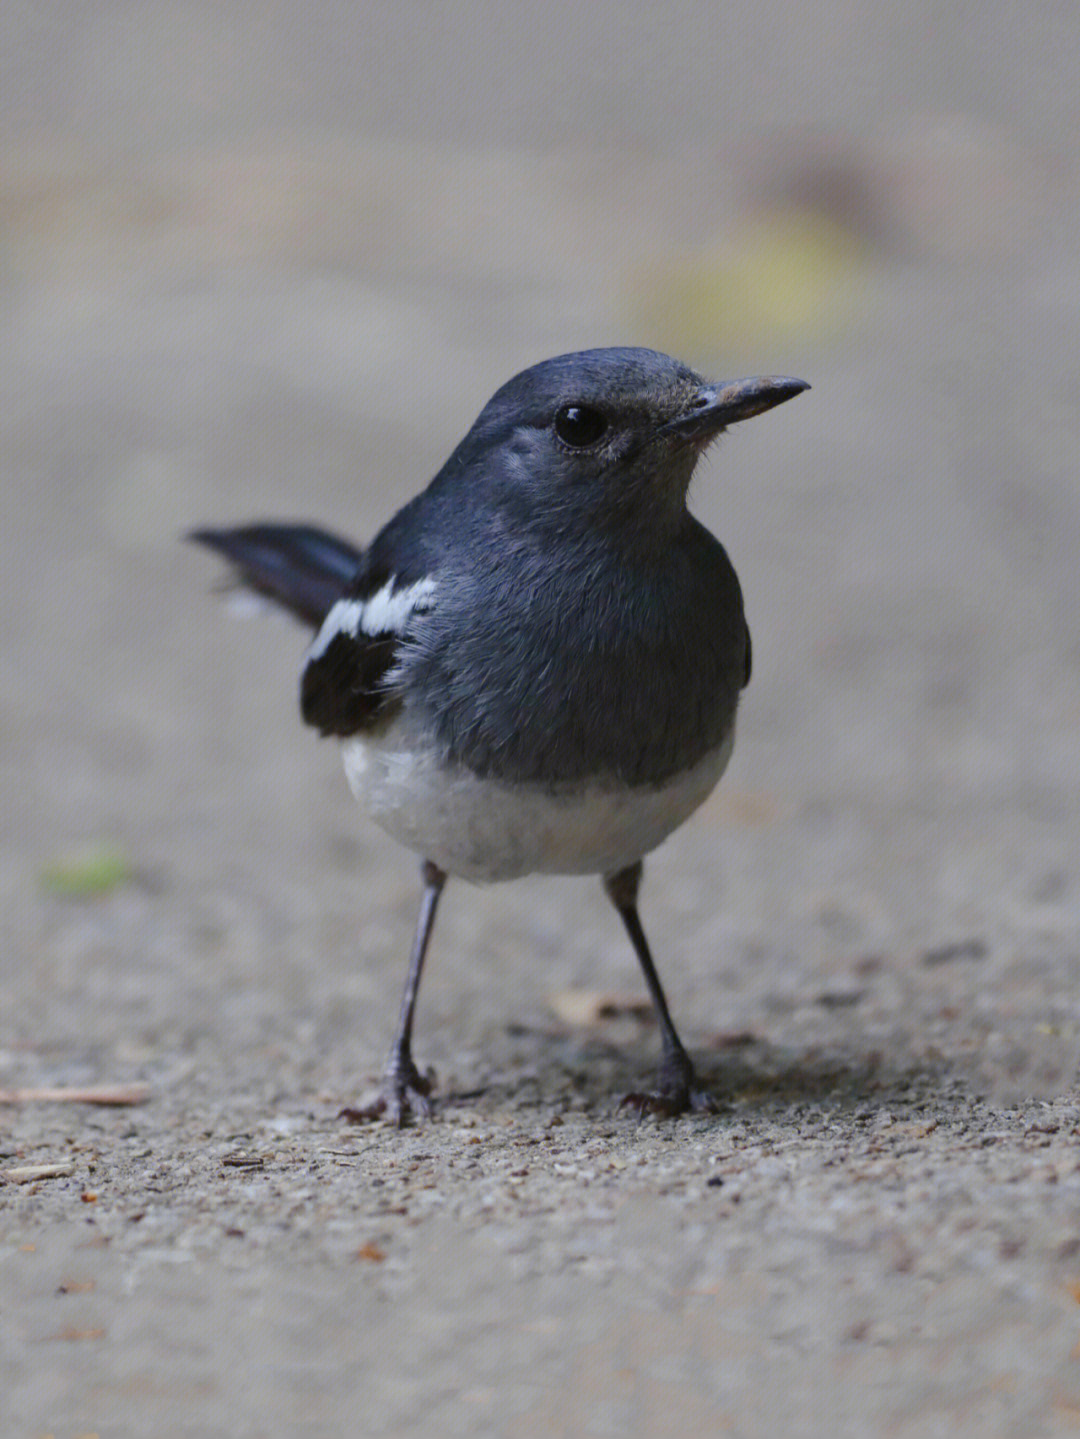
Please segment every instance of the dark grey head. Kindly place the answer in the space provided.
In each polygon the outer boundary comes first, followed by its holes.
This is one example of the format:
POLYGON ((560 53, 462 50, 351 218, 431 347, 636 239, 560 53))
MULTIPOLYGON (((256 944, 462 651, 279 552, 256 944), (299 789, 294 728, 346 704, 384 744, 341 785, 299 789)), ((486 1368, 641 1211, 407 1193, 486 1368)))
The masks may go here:
POLYGON ((466 468, 497 475, 500 487, 510 481, 519 498, 540 508, 582 507, 652 521, 682 510, 694 466, 704 450, 728 425, 764 412, 808 388, 804 381, 779 376, 709 383, 683 363, 645 348, 602 348, 561 355, 524 370, 501 387, 489 401, 445 469, 450 473, 466 468))

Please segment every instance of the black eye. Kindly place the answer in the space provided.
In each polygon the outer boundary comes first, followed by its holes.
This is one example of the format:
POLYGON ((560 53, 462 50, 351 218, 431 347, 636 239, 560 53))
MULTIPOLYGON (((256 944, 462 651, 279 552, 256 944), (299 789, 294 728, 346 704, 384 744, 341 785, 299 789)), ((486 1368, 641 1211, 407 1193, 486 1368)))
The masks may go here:
POLYGON ((583 405, 565 405, 556 411, 554 419, 555 433, 562 442, 574 448, 587 448, 601 439, 608 429, 607 419, 598 409, 583 405))

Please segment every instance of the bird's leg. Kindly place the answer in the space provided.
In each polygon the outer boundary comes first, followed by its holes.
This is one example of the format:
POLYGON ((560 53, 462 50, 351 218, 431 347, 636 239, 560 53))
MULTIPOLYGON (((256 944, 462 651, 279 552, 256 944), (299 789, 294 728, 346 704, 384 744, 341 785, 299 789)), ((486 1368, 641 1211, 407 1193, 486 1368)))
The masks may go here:
POLYGON ((412 1112, 425 1119, 431 1112, 430 1094, 432 1087, 432 1078, 419 1072, 412 1057, 411 1046, 413 1023, 419 985, 439 899, 447 876, 434 862, 424 861, 422 868, 424 888, 401 1007, 398 1029, 392 1046, 379 1093, 369 1104, 344 1109, 339 1117, 354 1121, 383 1117, 402 1128, 412 1112))
POLYGON ((714 1111, 717 1105, 708 1092, 698 1087, 694 1068, 675 1028, 638 914, 637 898, 644 865, 640 861, 604 879, 605 890, 621 917, 642 969, 661 1031, 662 1056, 656 1092, 627 1094, 621 1104, 634 1108, 641 1114, 653 1113, 666 1118, 690 1110, 714 1111))

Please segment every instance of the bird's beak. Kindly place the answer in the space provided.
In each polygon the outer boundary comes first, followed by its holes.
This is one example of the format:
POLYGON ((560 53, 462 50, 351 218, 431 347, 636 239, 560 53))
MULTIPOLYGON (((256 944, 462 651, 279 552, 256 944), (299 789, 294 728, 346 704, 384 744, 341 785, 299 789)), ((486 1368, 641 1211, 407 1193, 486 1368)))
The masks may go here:
POLYGON ((756 416, 792 398, 810 388, 807 382, 789 377, 768 376, 737 380, 716 385, 703 386, 685 413, 668 422, 663 428, 663 432, 693 440, 706 440, 718 434, 730 424, 756 416))

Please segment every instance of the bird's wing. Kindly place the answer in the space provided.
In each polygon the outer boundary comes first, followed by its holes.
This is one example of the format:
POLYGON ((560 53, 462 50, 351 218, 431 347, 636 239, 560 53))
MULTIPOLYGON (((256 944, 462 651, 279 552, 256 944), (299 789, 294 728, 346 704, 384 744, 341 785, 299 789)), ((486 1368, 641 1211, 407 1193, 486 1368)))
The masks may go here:
POLYGON ((362 574, 346 594, 335 603, 326 616, 306 656, 301 682, 301 708, 304 720, 325 735, 347 737, 371 728, 395 708, 400 700, 394 689, 395 670, 418 620, 434 608, 436 583, 430 576, 405 582, 392 575, 374 577, 362 574))
POLYGON ((752 644, 750 631, 748 626, 746 626, 745 636, 746 640, 745 648, 744 669, 742 684, 744 689, 750 682, 752 671, 752 644))

